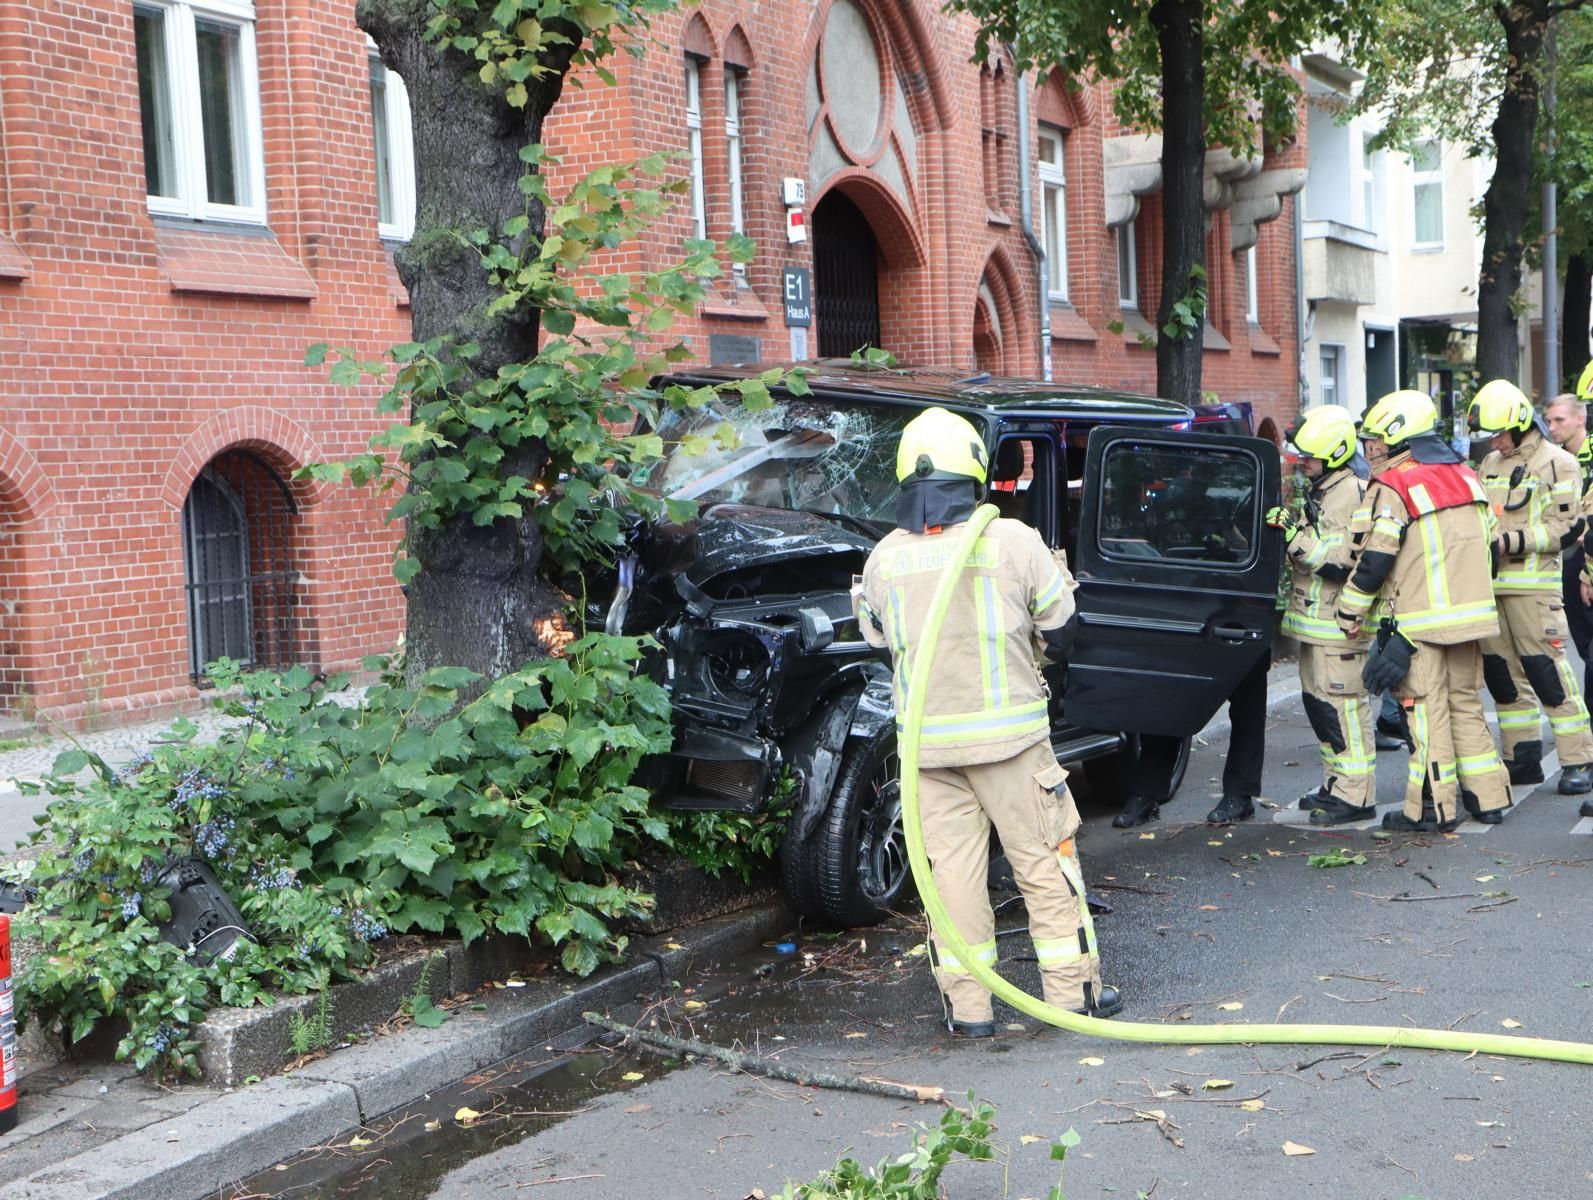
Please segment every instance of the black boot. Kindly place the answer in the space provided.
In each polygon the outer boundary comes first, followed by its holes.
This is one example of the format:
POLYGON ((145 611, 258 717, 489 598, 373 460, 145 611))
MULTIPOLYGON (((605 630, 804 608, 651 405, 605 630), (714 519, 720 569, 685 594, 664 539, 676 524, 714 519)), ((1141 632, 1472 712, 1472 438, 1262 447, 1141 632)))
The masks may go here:
POLYGON ((1207 823, 1216 825, 1237 823, 1252 818, 1255 812, 1252 800, 1247 796, 1225 795, 1216 807, 1208 813, 1206 819, 1207 823))
POLYGON ((1496 825, 1502 823, 1504 809, 1481 810, 1479 798, 1472 792, 1463 789, 1461 796, 1463 805, 1472 818, 1481 824, 1496 825))
POLYGON ((1562 771, 1557 790, 1561 795, 1582 795, 1593 791, 1593 764, 1583 763, 1562 766, 1562 771))
POLYGON ((1441 821, 1429 810, 1424 811, 1423 818, 1419 821, 1412 821, 1401 809, 1384 814, 1382 825, 1383 829, 1399 832, 1447 833, 1455 831, 1459 824, 1458 815, 1446 821, 1441 821))
POLYGON ((1320 798, 1312 808, 1309 820, 1314 825, 1337 825, 1370 819, 1376 815, 1375 806, 1358 807, 1350 805, 1336 797, 1330 795, 1320 798))
POLYGON ((1298 807, 1309 812, 1320 804, 1326 797, 1320 787, 1302 795, 1298 801, 1298 807))
POLYGON ((960 1021, 954 1018, 948 1018, 947 1023, 949 1032, 956 1036, 973 1039, 991 1038, 995 1037, 995 1026, 993 1021, 968 1022, 960 1021))
POLYGON ((1526 741, 1515 745, 1511 759, 1504 761, 1512 786, 1542 784, 1545 780, 1542 764, 1542 741, 1526 741))
POLYGON ((1124 1003, 1119 989, 1110 985, 1101 985, 1097 994, 1090 984, 1085 984, 1086 1005, 1073 1011, 1077 1013, 1103 1019, 1113 1016, 1122 1010, 1124 1003))
POLYGON ((1582 803, 1579 809, 1579 814, 1584 817, 1593 817, 1593 799, 1582 803))
POLYGON ((1154 800, 1144 796, 1134 795, 1126 800, 1120 812, 1113 817, 1112 825, 1117 828, 1129 828, 1159 819, 1159 804, 1154 800))

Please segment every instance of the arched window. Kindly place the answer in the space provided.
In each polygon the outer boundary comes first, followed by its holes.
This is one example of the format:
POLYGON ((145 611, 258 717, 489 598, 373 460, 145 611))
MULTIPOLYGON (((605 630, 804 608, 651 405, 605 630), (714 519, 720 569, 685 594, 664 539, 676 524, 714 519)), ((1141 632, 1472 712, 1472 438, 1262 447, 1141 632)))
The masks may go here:
POLYGON ((298 513, 287 485, 264 461, 246 451, 227 451, 211 461, 192 485, 182 511, 191 672, 196 680, 203 676, 207 664, 224 656, 261 669, 289 666, 295 652, 295 591, 299 576, 293 565, 292 525, 298 513))

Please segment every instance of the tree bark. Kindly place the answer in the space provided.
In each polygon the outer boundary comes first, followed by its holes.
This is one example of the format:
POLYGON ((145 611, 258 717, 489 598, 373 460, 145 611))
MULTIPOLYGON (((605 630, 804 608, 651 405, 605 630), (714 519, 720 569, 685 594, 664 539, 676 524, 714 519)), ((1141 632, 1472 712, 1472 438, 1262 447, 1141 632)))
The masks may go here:
POLYGON ((1533 176, 1534 140, 1539 107, 1539 70, 1548 15, 1548 0, 1500 0, 1493 9, 1505 32, 1508 61, 1505 86, 1492 129, 1496 157, 1494 171, 1484 197, 1484 239, 1478 289, 1478 371, 1482 382, 1500 378, 1519 383, 1519 342, 1514 300, 1522 285, 1523 228, 1530 205, 1533 176))
POLYGON ((1578 251, 1570 255, 1567 262, 1562 299, 1562 323, 1560 339, 1561 360, 1560 373, 1562 386, 1573 386, 1587 362, 1590 324, 1593 320, 1593 259, 1578 251))
POLYGON ((1204 0, 1158 0, 1150 12, 1161 50, 1163 90, 1162 151, 1163 239, 1161 293, 1157 313, 1157 389, 1160 396, 1187 404, 1200 403, 1204 320, 1185 336, 1170 339, 1165 332, 1175 303, 1189 294, 1192 267, 1205 265, 1205 218, 1203 188, 1205 154, 1204 108, 1205 74, 1203 46, 1204 0))
MULTIPOLYGON (((548 62, 555 69, 541 81, 528 81, 529 101, 521 110, 506 103, 501 87, 483 84, 474 58, 429 42, 424 35, 429 0, 357 0, 355 18, 376 42, 385 65, 405 80, 412 108, 416 181, 416 224, 412 239, 394 253, 398 272, 410 294, 413 338, 418 342, 445 335, 481 346, 472 367, 482 379, 495 376, 500 367, 533 358, 539 345, 539 311, 532 309, 487 316, 487 306, 497 295, 474 250, 457 233, 485 228, 496 240, 506 221, 527 211, 519 180, 526 167, 517 155, 524 146, 540 141, 544 118, 559 96, 580 32, 548 62)), ((410 524, 408 551, 422 568, 407 586, 406 660, 412 681, 434 665, 464 666, 493 678, 545 655, 536 623, 558 610, 561 597, 539 574, 543 540, 530 509, 518 520, 502 518, 478 528, 466 513, 433 530, 410 524)), ((545 446, 535 441, 507 448, 501 473, 537 479, 546 461, 545 446)), ((544 213, 533 203, 529 237, 541 237, 544 213)))

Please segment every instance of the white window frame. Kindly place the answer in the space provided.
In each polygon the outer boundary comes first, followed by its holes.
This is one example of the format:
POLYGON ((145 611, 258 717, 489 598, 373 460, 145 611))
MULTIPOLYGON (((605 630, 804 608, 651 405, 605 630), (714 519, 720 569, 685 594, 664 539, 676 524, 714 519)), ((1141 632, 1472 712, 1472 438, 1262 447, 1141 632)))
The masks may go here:
POLYGON ((1359 176, 1360 181, 1361 227, 1375 236, 1381 233, 1377 200, 1376 152, 1369 150, 1368 145, 1374 135, 1369 131, 1362 129, 1359 176))
POLYGON ((1246 319, 1250 325, 1259 325, 1259 293, 1257 271, 1257 245, 1253 244, 1246 250, 1246 319))
POLYGON ((693 231, 692 237, 701 241, 707 237, 705 194, 705 166, 704 161, 701 98, 701 61, 688 55, 685 59, 686 119, 688 134, 693 231))
POLYGON ((1344 371, 1346 358, 1344 345, 1336 343, 1324 343, 1319 346, 1319 368, 1318 387, 1321 403, 1342 405, 1345 384, 1344 371), (1328 384, 1329 373, 1322 368, 1332 360, 1332 389, 1328 384))
POLYGON ((1116 228, 1116 257, 1119 287, 1119 307, 1125 310, 1139 311, 1139 300, 1137 282, 1137 271, 1136 220, 1132 220, 1116 228))
MULTIPOLYGON (((742 94, 745 77, 744 72, 727 64, 724 68, 725 128, 731 232, 740 234, 745 232, 745 224, 741 142, 741 124, 742 94)), ((746 263, 737 262, 732 265, 733 274, 739 279, 745 279, 746 263)))
POLYGON ((148 211, 155 215, 264 225, 267 214, 258 67, 255 40, 255 7, 251 0, 137 0, 134 8, 162 14, 172 130, 173 167, 177 197, 147 196, 148 211), (240 185, 252 202, 240 206, 209 202, 204 157, 204 134, 201 114, 196 20, 210 20, 236 27, 239 37, 240 94, 234 98, 242 107, 235 120, 239 137, 240 185))
POLYGON ((1047 298, 1053 302, 1067 302, 1069 298, 1065 153, 1067 133, 1060 127, 1041 125, 1039 129, 1039 142, 1054 144, 1054 162, 1047 162, 1037 155, 1037 165, 1041 202, 1040 239, 1047 258, 1047 298), (1046 232, 1054 220, 1059 245, 1052 246, 1046 232))
MULTIPOLYGON (((401 77, 382 63, 374 42, 368 38, 369 65, 372 71, 381 71, 383 78, 383 93, 388 143, 387 149, 390 172, 391 205, 395 220, 391 222, 381 221, 378 206, 378 232, 383 240, 408 241, 413 235, 415 225, 416 193, 412 116, 407 87, 401 77)), ((373 114, 373 139, 376 133, 373 114)))
POLYGON ((1441 250, 1445 244, 1443 144, 1439 138, 1425 140, 1417 145, 1433 147, 1436 163, 1431 170, 1417 170, 1415 153, 1410 156, 1412 175, 1411 209, 1412 219, 1411 233, 1413 250, 1441 250), (1438 200, 1437 209, 1439 230, 1437 240, 1419 240, 1417 233, 1418 217, 1418 198, 1423 188, 1436 188, 1438 200))

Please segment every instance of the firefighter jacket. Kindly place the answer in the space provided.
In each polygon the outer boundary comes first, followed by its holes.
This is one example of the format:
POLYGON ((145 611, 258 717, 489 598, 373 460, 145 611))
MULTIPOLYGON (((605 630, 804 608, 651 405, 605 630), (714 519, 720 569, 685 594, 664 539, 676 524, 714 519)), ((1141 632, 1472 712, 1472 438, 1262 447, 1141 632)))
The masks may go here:
POLYGON ((1346 638, 1335 619, 1338 596, 1351 571, 1354 553, 1351 537, 1352 520, 1363 504, 1364 486, 1352 470, 1344 467, 1327 472, 1310 490, 1307 508, 1310 519, 1299 528, 1287 547, 1287 563, 1290 575, 1288 606, 1281 625, 1282 631, 1306 643, 1345 646, 1346 638))
MULTIPOLYGON (((1054 556, 1034 529, 1016 520, 996 519, 987 526, 975 545, 948 610, 936 646, 930 679, 919 681, 927 688, 919 763, 925 767, 950 767, 1002 761, 1049 737, 1048 696, 1036 651, 1038 631, 1060 628, 1073 615, 1075 583, 1061 556, 1054 556)), ((891 652, 898 731, 907 713, 909 675, 937 584, 960 541, 964 523, 937 532, 916 534, 897 528, 875 547, 853 592, 854 611, 865 640, 891 652)))
POLYGON ((1575 457, 1532 428, 1524 434, 1519 445, 1509 453, 1491 452, 1478 469, 1495 519, 1501 546, 1494 586, 1496 594, 1544 593, 1561 594, 1560 551, 1581 534, 1582 474, 1575 457))
POLYGON ((1485 493, 1470 467, 1458 461, 1421 462, 1409 451, 1395 456, 1372 480, 1351 539, 1363 538, 1353 574, 1340 595, 1337 618, 1341 629, 1370 624, 1369 615, 1375 601, 1380 615, 1391 616, 1410 641, 1446 645, 1481 639, 1499 631, 1490 571, 1493 524, 1485 493))

